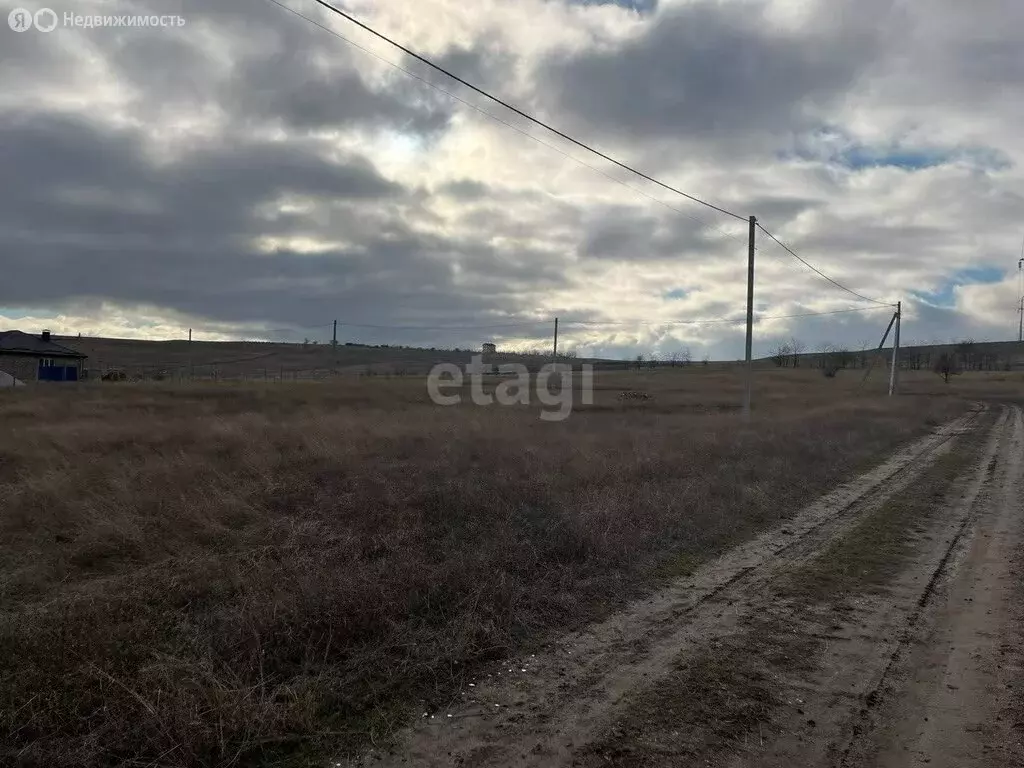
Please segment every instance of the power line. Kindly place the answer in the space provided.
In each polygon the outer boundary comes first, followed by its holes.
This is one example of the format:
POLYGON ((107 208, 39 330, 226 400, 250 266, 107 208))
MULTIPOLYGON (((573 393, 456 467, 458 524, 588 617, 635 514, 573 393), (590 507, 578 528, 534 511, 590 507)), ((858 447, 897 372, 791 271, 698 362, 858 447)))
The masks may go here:
MULTIPOLYGON (((740 220, 747 220, 745 217, 677 189, 602 152, 482 89, 364 23, 348 13, 323 0, 313 0, 319 5, 451 79, 518 115, 581 148, 656 185, 713 210, 740 220)), ((276 0, 269 1, 332 34, 353 46, 488 117, 520 133, 627 188, 665 206, 706 226, 706 223, 600 170, 467 101, 358 44, 346 37, 276 0)), ((860 294, 835 280, 802 258, 758 222, 757 226, 770 238, 805 266, 830 283, 858 298, 888 308, 895 305, 860 294)), ((444 327, 429 328, 423 327, 379 326, 356 326, 400 329, 439 330, 468 330, 472 328, 444 327)), ((760 319, 786 319, 790 317, 806 317, 841 313, 852 309, 838 312, 816 313, 760 319)), ((718 320, 714 321, 684 321, 688 323, 733 322, 718 320)), ((490 328, 526 327, 522 325, 490 326, 490 328)), ((738 238, 719 229, 726 236, 738 238)), ((473 326, 483 329, 489 326, 473 326)))
MULTIPOLYGON (((654 326, 658 327, 673 326, 690 326, 694 325, 711 326, 719 325, 734 326, 747 322, 745 317, 738 317, 731 319, 723 317, 708 319, 692 319, 692 321, 565 321, 560 325, 569 326, 654 326)), ((802 312, 795 314, 773 314, 755 315, 755 321, 759 323, 773 319, 792 319, 798 317, 820 317, 831 314, 847 314, 855 312, 873 312, 888 307, 876 306, 856 307, 848 309, 835 309, 823 312, 802 312)))
POLYGON ((763 316, 756 319, 760 320, 789 319, 807 317, 812 317, 852 313, 877 311, 884 308, 890 308, 895 305, 882 304, 875 307, 854 308, 822 312, 807 313, 772 316, 763 316))
MULTIPOLYGON (((342 320, 337 321, 339 327, 376 330, 443 331, 507 330, 511 329, 536 328, 553 324, 554 317, 547 319, 525 322, 493 324, 453 325, 441 325, 437 326, 404 324, 400 325, 356 323, 342 320)), ((691 325, 732 325, 744 322, 744 318, 731 319, 725 318, 702 318, 690 320, 560 320, 560 326, 600 327, 619 326, 652 326, 657 327, 691 325)), ((882 307, 868 307, 784 315, 756 316, 757 321, 800 318, 872 311, 882 307)), ((253 335, 294 332, 294 330, 314 329, 331 327, 332 323, 313 326, 298 326, 294 329, 263 329, 255 331, 253 335)))
MULTIPOLYGON (((740 220, 747 220, 745 217, 682 191, 634 168, 569 135, 466 80, 362 22, 350 14, 323 0, 313 0, 319 5, 473 91, 579 147, 654 184, 711 209, 740 220)), ((326 26, 276 0, 269 1, 332 34, 353 46, 488 117, 625 187, 705 226, 709 224, 589 164, 442 88, 405 68, 393 63, 326 26)), ((841 284, 799 256, 758 222, 757 226, 769 237, 805 266, 835 286, 861 299, 883 306, 896 305, 865 296, 841 284)), ((722 235, 739 240, 738 236, 715 227, 722 235)))
POLYGON ((255 333, 265 334, 286 333, 293 333, 304 330, 315 330, 323 328, 331 327, 333 323, 327 323, 325 324, 302 326, 294 326, 289 328, 271 329, 258 329, 255 333))
MULTIPOLYGON (((397 325, 357 323, 339 320, 338 327, 381 330, 434 331, 461 331, 533 328, 550 325, 554 322, 553 318, 527 322, 492 324, 452 325, 433 326, 425 325, 397 325)), ((560 326, 590 326, 597 327, 620 326, 658 326, 736 324, 745 322, 745 318, 703 318, 690 320, 560 320, 560 326)), ((800 318, 875 311, 883 307, 879 306, 781 315, 770 315, 756 316, 757 321, 800 318)), ((330 327, 331 323, 324 326, 309 326, 312 327, 330 327)), ((260 331, 267 334, 271 331, 260 331)))
POLYGON ((580 159, 556 146, 472 103, 363 46, 347 37, 277 0, 268 1, 345 42, 351 46, 456 101, 484 116, 510 129, 621 186, 701 225, 715 230, 724 236, 738 241, 742 238, 690 213, 678 208, 655 196, 618 178, 603 170, 580 159))
POLYGON ((634 320, 616 321, 601 321, 573 320, 561 321, 561 325, 570 326, 598 327, 619 326, 662 326, 695 325, 733 324, 739 321, 720 318, 714 319, 677 320, 655 321, 634 320))
POLYGON ((682 191, 634 168, 573 137, 480 88, 367 25, 346 12, 323 0, 314 0, 317 4, 338 15, 424 64, 454 80, 462 85, 556 135, 585 150, 656 185, 720 213, 746 222, 747 218, 682 191))
POLYGON ((440 331, 453 330, 457 331, 476 330, 488 330, 518 328, 536 327, 553 323, 553 319, 533 322, 513 323, 490 325, 444 326, 398 325, 385 325, 352 323, 339 320, 339 327, 391 330, 423 330, 440 331))
POLYGON ((891 303, 878 300, 859 293, 849 288, 835 280, 802 258, 765 228, 758 221, 757 225, 770 239, 774 241, 792 256, 808 268, 835 286, 861 299, 877 304, 881 306, 894 307, 895 305, 891 303))

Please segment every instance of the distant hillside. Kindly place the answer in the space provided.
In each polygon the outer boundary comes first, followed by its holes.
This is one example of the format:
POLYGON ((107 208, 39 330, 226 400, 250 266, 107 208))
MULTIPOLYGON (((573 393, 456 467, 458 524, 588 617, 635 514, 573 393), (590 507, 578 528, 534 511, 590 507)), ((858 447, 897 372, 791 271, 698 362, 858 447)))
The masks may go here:
MULTIPOLYGON (((1024 370, 1024 344, 1015 341, 991 342, 963 341, 949 344, 901 346, 899 357, 899 368, 910 370, 931 370, 944 355, 949 356, 958 370, 973 371, 1024 370)), ((763 360, 779 367, 807 367, 824 368, 831 365, 843 368, 864 368, 870 365, 872 358, 877 357, 875 365, 889 367, 893 350, 891 346, 877 353, 875 349, 859 350, 838 347, 823 351, 793 353, 792 348, 781 348, 773 355, 763 360)))
MULTIPOLYGON (((88 355, 85 366, 89 378, 97 378, 104 372, 114 369, 123 370, 129 378, 138 379, 223 379, 300 379, 323 378, 339 374, 426 374, 434 364, 448 362, 466 366, 480 350, 455 350, 386 346, 307 344, 264 342, 155 341, 107 338, 54 336, 54 341, 88 355)), ((550 353, 504 353, 500 351, 484 356, 486 362, 497 364, 519 362, 534 370, 551 361, 550 353)), ((559 362, 590 363, 600 368, 625 366, 624 362, 594 359, 578 359, 560 356, 559 362)))

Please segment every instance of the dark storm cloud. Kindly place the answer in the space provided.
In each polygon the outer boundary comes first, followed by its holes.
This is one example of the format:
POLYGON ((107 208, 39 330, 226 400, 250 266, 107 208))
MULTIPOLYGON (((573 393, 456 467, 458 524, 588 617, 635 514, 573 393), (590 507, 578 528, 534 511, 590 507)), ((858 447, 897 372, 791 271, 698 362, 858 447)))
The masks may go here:
POLYGON ((582 241, 579 245, 579 255, 583 257, 619 260, 624 259, 636 262, 706 256, 717 251, 712 233, 699 223, 675 213, 669 212, 663 215, 646 214, 626 206, 602 206, 589 211, 582 241))
POLYGON ((824 205, 823 201, 797 197, 780 195, 776 197, 751 197, 746 205, 747 209, 758 216, 759 220, 767 224, 776 222, 788 222, 803 212, 821 209, 824 205))
POLYGON ((282 119, 291 128, 303 130, 356 125, 370 128, 389 127, 408 132, 431 134, 445 128, 450 117, 450 106, 426 87, 400 80, 389 91, 370 90, 349 62, 324 72, 316 63, 316 52, 305 46, 245 62, 239 69, 238 75, 223 87, 224 97, 239 115, 271 121, 282 119))
POLYGON ((186 236, 196 239, 225 237, 255 217, 257 206, 280 199, 284 195, 317 195, 325 201, 375 200, 400 195, 402 188, 384 179, 363 157, 350 157, 347 162, 326 161, 313 144, 230 140, 198 148, 171 162, 161 162, 148 155, 142 135, 132 130, 105 129, 83 119, 43 113, 6 115, 0 122, 0 161, 17 185, 4 187, 0 216, 5 232, 32 231, 49 238, 64 229, 86 237, 136 234, 154 238, 186 236))
MULTIPOLYGON (((92 41, 122 83, 133 85, 140 97, 136 109, 156 120, 174 117, 175 112, 205 104, 218 109, 243 128, 270 124, 300 131, 361 127, 371 129, 389 128, 432 136, 445 128, 452 113, 451 103, 443 96, 397 72, 386 83, 368 84, 360 73, 360 64, 374 63, 374 59, 323 28, 270 3, 232 0, 211 4, 185 0, 179 12, 188 22, 181 28, 139 28, 127 33, 117 27, 68 32, 92 41)), ((124 8, 148 14, 164 14, 167 8, 154 3, 122 3, 124 8)), ((310 19, 330 29, 333 20, 325 12, 298 7, 310 19)))
POLYGON ((479 196, 458 198, 463 204, 459 214, 459 224, 482 240, 490 240, 496 232, 506 239, 543 241, 547 250, 557 250, 567 254, 575 249, 585 224, 585 214, 580 208, 547 194, 533 190, 501 190, 481 185, 483 191, 479 196))
MULTIPOLYGON (((451 48, 439 57, 435 57, 435 63, 455 75, 479 87, 487 89, 496 88, 500 92, 506 91, 507 79, 516 59, 510 52, 504 49, 502 40, 493 34, 475 42, 473 47, 459 46, 451 48)), ((413 59, 407 58, 406 63, 410 69, 429 74, 425 66, 413 59)), ((444 87, 452 86, 458 88, 457 84, 447 80, 444 87)))
POLYGON ((537 83, 547 108, 594 132, 614 135, 621 139, 719 142, 749 141, 778 132, 795 130, 841 99, 878 52, 878 29, 885 29, 887 3, 880 0, 857 4, 844 0, 821 11, 811 23, 794 32, 774 27, 763 17, 763 7, 755 3, 698 2, 683 4, 658 16, 658 23, 647 26, 636 36, 616 46, 595 47, 551 57, 540 70, 537 83))
POLYGON ((484 183, 470 179, 460 179, 460 180, 444 184, 438 191, 440 194, 444 194, 452 197, 458 200, 467 200, 471 201, 483 198, 489 193, 489 188, 484 183))
MULTIPOLYGON (((37 39, 15 51, 25 66, 4 65, 8 74, 32 76, 38 60, 57 82, 72 69, 74 47, 93 49, 123 89, 133 114, 157 126, 213 108, 227 129, 211 138, 161 146, 145 128, 114 128, 102 121, 40 108, 7 114, 0 122, 0 161, 15 184, 0 189, 0 241, 5 267, 0 304, 67 306, 110 299, 124 306, 147 305, 221 321, 281 325, 344 316, 375 323, 402 321, 448 324, 453 313, 466 319, 497 314, 515 318, 523 302, 517 297, 539 281, 550 287, 565 281, 552 253, 520 248, 514 255, 498 251, 481 239, 442 238, 417 229, 414 220, 431 220, 422 193, 385 179, 364 156, 341 156, 333 141, 315 136, 320 130, 388 129, 430 137, 446 129, 451 105, 444 97, 403 75, 368 86, 345 43, 272 5, 228 0, 211 9, 187 1, 181 11, 189 23, 180 29, 66 30, 42 46, 37 39), (260 249, 260 240, 267 237, 297 236, 328 244, 314 253, 260 249), (275 125, 288 131, 288 141, 258 139, 275 125), (282 201, 298 206, 281 211, 282 201)), ((444 61, 474 77, 495 71, 493 54, 455 48, 444 61)), ((119 5, 120 11, 146 13, 158 10, 139 2, 119 5)))
POLYGON ((381 176, 364 157, 328 162, 316 142, 231 141, 199 147, 169 161, 150 155, 139 132, 105 128, 85 120, 43 113, 6 116, 0 123, 0 162, 19 185, 5 185, 0 200, 0 250, 4 255, 4 280, 0 282, 0 305, 52 305, 89 297, 152 305, 224 321, 270 321, 277 324, 328 319, 342 312, 367 322, 385 322, 394 317, 436 317, 443 313, 488 314, 498 311, 514 314, 519 306, 513 294, 537 283, 556 286, 563 278, 555 267, 530 267, 531 259, 548 255, 521 251, 513 259, 486 245, 415 232, 403 214, 416 205, 415 196, 381 176), (307 254, 282 248, 268 253, 256 247, 260 236, 291 234, 352 243, 307 254), (273 205, 289 195, 310 205, 309 211, 280 214, 273 205), (452 268, 456 262, 464 268, 457 279, 452 268))
POLYGON ((897 48, 901 55, 887 74, 894 78, 894 95, 912 104, 937 104, 962 109, 989 108, 1000 114, 1011 103, 1021 104, 1010 95, 1019 92, 1024 76, 1024 58, 1020 50, 1021 28, 1024 23, 1024 5, 1016 0, 977 0, 968 4, 957 0, 932 0, 928 4, 911 4, 914 20, 903 44, 897 48))

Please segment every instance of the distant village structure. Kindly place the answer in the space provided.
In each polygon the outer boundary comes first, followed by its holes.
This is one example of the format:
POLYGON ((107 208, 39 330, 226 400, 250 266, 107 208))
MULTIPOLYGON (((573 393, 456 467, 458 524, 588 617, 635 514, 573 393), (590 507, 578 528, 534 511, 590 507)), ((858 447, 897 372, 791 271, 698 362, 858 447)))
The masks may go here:
POLYGON ((80 380, 86 355, 53 342, 49 330, 44 330, 38 337, 18 330, 0 332, 0 386, 16 386, 41 382, 68 382, 80 380))

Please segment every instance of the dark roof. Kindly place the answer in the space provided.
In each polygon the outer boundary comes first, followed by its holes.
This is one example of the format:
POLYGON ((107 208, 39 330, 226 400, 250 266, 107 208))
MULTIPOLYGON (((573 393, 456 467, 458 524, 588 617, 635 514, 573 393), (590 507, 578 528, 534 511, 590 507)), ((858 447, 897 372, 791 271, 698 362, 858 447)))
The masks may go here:
POLYGON ((0 332, 0 354, 7 353, 17 353, 53 357, 65 357, 86 358, 87 356, 67 347, 62 346, 51 341, 44 341, 41 336, 28 334, 17 330, 0 332))

